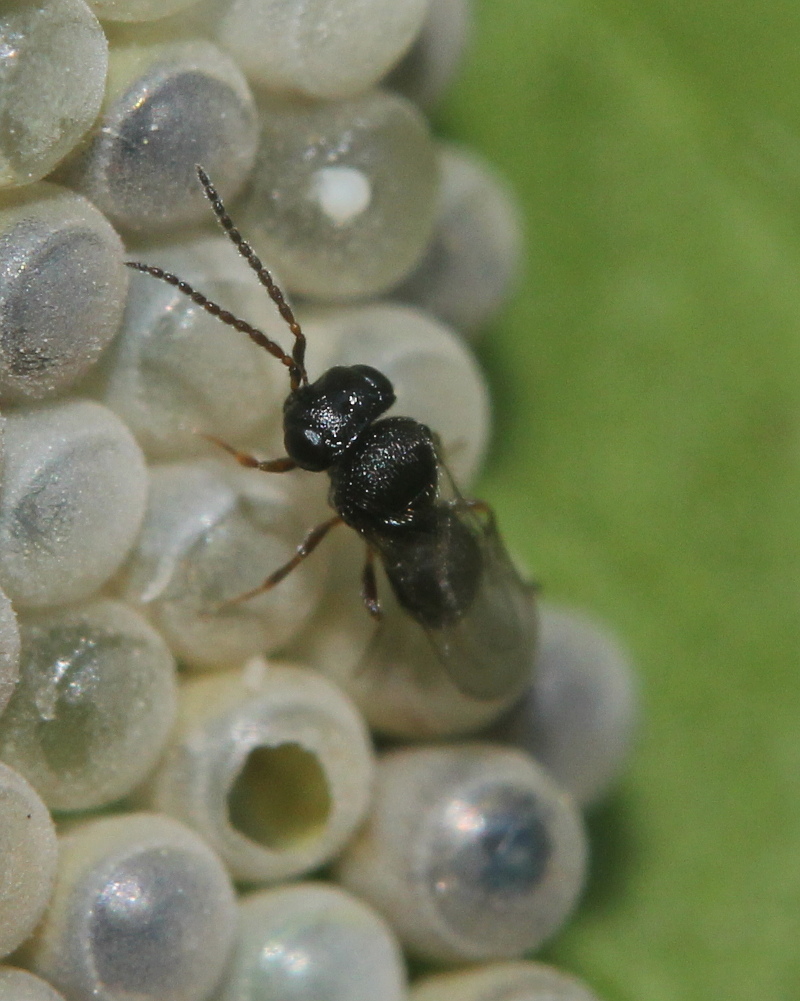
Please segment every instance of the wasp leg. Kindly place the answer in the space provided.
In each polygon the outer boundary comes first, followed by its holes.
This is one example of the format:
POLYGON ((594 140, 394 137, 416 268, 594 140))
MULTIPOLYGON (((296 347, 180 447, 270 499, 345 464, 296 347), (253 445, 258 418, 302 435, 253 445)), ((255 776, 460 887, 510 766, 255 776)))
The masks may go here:
POLYGON ((243 466, 266 472, 274 472, 278 473, 292 470, 296 468, 296 463, 288 457, 272 460, 262 461, 247 453, 239 451, 230 445, 213 435, 203 433, 200 435, 213 444, 219 446, 235 458, 237 462, 243 466))
POLYGON ((365 606, 372 618, 379 621, 382 617, 382 612, 377 590, 377 583, 374 564, 375 553, 372 547, 367 544, 367 554, 362 573, 362 598, 365 606))
POLYGON ((273 573, 259 586, 217 606, 217 610, 241 603, 270 590, 282 580, 306 558, 311 554, 331 529, 343 522, 341 517, 337 515, 315 527, 297 548, 295 555, 286 563, 273 573))

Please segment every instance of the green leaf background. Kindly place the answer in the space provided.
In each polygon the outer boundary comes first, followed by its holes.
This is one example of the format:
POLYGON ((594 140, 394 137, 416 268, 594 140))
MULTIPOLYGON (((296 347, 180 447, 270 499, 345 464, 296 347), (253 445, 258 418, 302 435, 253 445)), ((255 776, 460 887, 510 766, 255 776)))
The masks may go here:
POLYGON ((642 679, 644 721, 632 768, 613 799, 591 818, 593 873, 586 900, 545 957, 585 977, 607 1001, 800 999, 800 738, 798 576, 800 565, 800 6, 780 0, 765 5, 718 0, 623 0, 581 4, 543 0, 483 0, 466 69, 439 116, 442 131, 481 150, 514 184, 525 214, 529 259, 517 298, 481 344, 496 400, 496 437, 482 492, 495 504, 510 542, 534 568, 548 596, 589 608, 615 626, 634 654, 642 679))

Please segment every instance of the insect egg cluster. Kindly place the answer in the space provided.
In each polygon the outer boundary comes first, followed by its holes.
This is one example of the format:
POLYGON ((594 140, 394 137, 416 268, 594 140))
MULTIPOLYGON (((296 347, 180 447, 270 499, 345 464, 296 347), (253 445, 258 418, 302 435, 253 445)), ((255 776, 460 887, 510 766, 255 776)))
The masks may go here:
POLYGON ((140 1001, 489 1001, 591 1001, 597 995, 571 976, 527 957, 557 933, 580 899, 588 857, 582 810, 602 796, 624 763, 636 710, 629 662, 605 630, 576 612, 542 602, 518 575, 487 505, 469 498, 487 447, 490 413, 486 384, 468 343, 506 300, 520 259, 519 223, 512 196, 480 157, 434 138, 426 118, 455 72, 471 13, 464 0, 9 0, 0 7, 0 674, 0 1000, 140 1001))

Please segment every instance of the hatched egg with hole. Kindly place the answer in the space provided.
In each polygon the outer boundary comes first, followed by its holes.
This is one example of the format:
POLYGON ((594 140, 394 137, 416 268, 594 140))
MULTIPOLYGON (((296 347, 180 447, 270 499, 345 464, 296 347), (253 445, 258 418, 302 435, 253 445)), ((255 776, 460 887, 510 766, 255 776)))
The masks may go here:
POLYGON ((372 747, 365 724, 347 696, 326 679, 304 668, 253 658, 243 669, 190 680, 182 685, 178 726, 161 764, 149 785, 148 800, 152 806, 192 826, 220 855, 235 879, 256 883, 272 883, 301 875, 319 867, 337 854, 364 818, 369 802, 374 770, 372 747))
MULTIPOLYGON (((86 380, 80 392, 90 391, 127 423, 152 466, 145 470, 139 449, 128 450, 129 480, 102 465, 103 446, 95 441, 93 461, 56 462, 65 428, 51 424, 51 453, 39 442, 36 474, 19 490, 18 421, 46 413, 43 407, 13 413, 11 463, 0 487, 0 543, 12 500, 31 560, 22 577, 40 590, 25 591, 12 572, 14 536, 0 549, 0 585, 7 580, 25 629, 64 617, 74 597, 95 606, 98 587, 123 595, 189 671, 217 671, 182 683, 183 720, 155 777, 132 792, 137 803, 156 801, 215 843, 240 879, 273 882, 329 859, 354 832, 373 770, 368 735, 347 699, 324 676, 255 658, 265 650, 317 668, 346 690, 375 731, 402 741, 451 736, 483 728, 518 697, 517 688, 476 699, 464 691, 399 605, 379 567, 378 590, 384 611, 382 628, 365 612, 363 539, 342 527, 273 589, 239 602, 296 554, 298 544, 329 514, 326 478, 295 471, 284 476, 246 470, 194 432, 215 436, 264 460, 284 455, 279 408, 290 389, 285 366, 173 290, 134 275, 126 330, 86 380), (282 671, 297 681, 293 696, 277 695, 282 671), (130 515, 150 492, 143 532, 130 515), (82 567, 103 564, 90 583, 82 567), (107 533, 113 518, 126 545, 107 533), (129 562, 108 580, 133 544, 129 562)), ((196 285, 223 307, 263 328, 290 349, 291 335, 266 294, 224 236, 197 238, 179 246, 177 229, 214 221, 193 173, 196 162, 206 167, 245 236, 275 272, 309 337, 307 360, 312 380, 333 364, 368 364, 380 369, 396 385, 396 413, 430 424, 443 442, 443 457, 465 493, 478 475, 488 440, 489 407, 481 376, 468 349, 416 306, 437 312, 460 333, 473 332, 502 302, 517 253, 490 178, 459 176, 447 151, 440 157, 418 109, 437 102, 460 57, 469 5, 464 0, 93 0, 113 47, 106 103, 91 138, 69 155, 58 176, 82 186, 131 240, 169 235, 170 246, 129 247, 127 256, 162 265, 196 285), (356 305, 376 295, 406 297, 414 306, 356 305), (417 104, 383 91, 362 92, 380 78, 417 104)), ((398 783, 399 793, 379 805, 341 867, 400 925, 409 951, 443 963, 534 948, 568 912, 583 875, 582 839, 543 787, 519 773, 504 785, 479 767, 459 786, 431 762, 398 783), (552 868, 560 866, 563 896, 548 913, 525 908, 552 890, 552 868)), ((71 1001, 203 1001, 250 990, 263 1001, 268 977, 225 964, 235 923, 227 877, 209 879, 176 859, 177 844, 162 836, 164 819, 124 813, 76 847, 80 819, 61 822, 63 868, 53 906, 27 954, 71 1001), (214 986, 224 966, 232 978, 214 986)), ((421 979, 409 990, 390 963, 389 974, 370 973, 369 945, 343 909, 343 927, 301 921, 303 935, 289 946, 292 977, 281 982, 277 1001, 313 982, 312 997, 355 1001, 359 990, 385 1001, 427 988, 421 979), (351 962, 342 943, 350 936, 358 949, 351 962)), ((120 701, 130 708, 124 720, 116 703, 101 728, 92 709, 74 697, 67 707, 77 738, 67 746, 52 739, 48 749, 64 768, 82 754, 99 768, 136 722, 135 660, 121 643, 113 671, 129 674, 120 701)), ((15 685, 14 613, 0 604, 0 676, 8 642, 6 692, 15 685)), ((83 350, 94 323, 49 332, 91 364, 101 351, 83 350)), ((161 732, 124 748, 131 766, 147 769, 161 747, 161 732)), ((70 685, 70 667, 93 666, 84 643, 61 682, 39 695, 47 716, 70 685)), ((69 45, 62 66, 52 57, 40 80, 53 92, 54 67, 64 79, 64 94, 54 94, 53 111, 66 103, 69 45)), ((281 931, 293 922, 288 900, 305 888, 279 889, 281 931)), ((27 115, 37 91, 15 86, 14 105, 27 115)), ((466 1001, 482 970, 465 971, 455 995, 466 1001)), ((516 989, 498 973, 493 993, 516 989)), ((97 83, 96 63, 87 62, 85 83, 97 83)), ((71 375, 46 392, 70 391, 71 375)), ((89 301, 86 288, 63 302, 89 301)))

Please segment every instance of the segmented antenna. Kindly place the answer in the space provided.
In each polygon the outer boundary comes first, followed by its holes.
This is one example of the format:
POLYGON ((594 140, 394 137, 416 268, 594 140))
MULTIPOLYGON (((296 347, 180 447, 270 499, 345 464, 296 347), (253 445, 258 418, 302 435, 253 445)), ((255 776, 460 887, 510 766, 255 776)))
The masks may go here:
POLYGON ((220 224, 241 255, 255 273, 277 307, 281 316, 287 324, 295 339, 292 357, 297 366, 304 384, 308 383, 304 362, 306 346, 306 339, 292 310, 286 301, 281 289, 275 283, 271 274, 235 226, 216 190, 206 172, 200 165, 196 165, 197 174, 220 224))
POLYGON ((295 390, 302 384, 309 384, 304 362, 306 339, 290 307, 269 272, 235 226, 215 188, 203 168, 198 165, 196 170, 207 197, 223 229, 254 272, 262 285, 267 291, 294 336, 294 347, 290 356, 263 331, 218 305, 183 279, 159 267, 135 261, 125 261, 126 266, 165 282, 179 291, 220 321, 247 335, 258 345, 266 350, 289 369, 291 391, 295 390))

